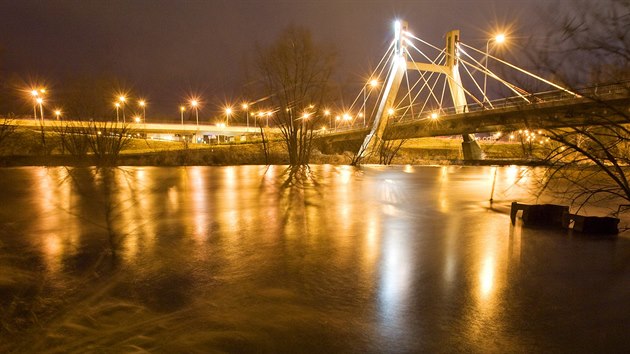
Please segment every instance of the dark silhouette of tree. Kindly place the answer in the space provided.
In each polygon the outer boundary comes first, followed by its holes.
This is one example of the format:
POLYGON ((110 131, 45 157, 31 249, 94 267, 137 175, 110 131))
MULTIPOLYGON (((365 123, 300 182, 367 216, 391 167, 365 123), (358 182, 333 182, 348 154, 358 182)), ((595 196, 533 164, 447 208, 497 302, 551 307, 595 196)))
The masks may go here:
POLYGON ((289 158, 290 165, 295 166, 308 165, 316 126, 323 114, 323 103, 328 91, 328 84, 333 68, 335 54, 330 48, 315 42, 307 29, 295 26, 290 26, 283 31, 277 40, 267 47, 258 49, 255 67, 261 85, 262 93, 269 98, 274 112, 272 120, 275 126, 280 129, 289 158))
MULTIPOLYGON (((117 93, 124 93, 123 85, 117 78, 112 75, 106 74, 97 75, 83 74, 79 74, 75 76, 67 79, 64 83, 64 88, 59 94, 59 100, 64 107, 64 115, 66 119, 82 120, 105 121, 115 121, 116 117, 114 102, 116 98, 117 93)), ((122 114, 120 120, 122 121, 122 114)))
MULTIPOLYGON (((539 51, 538 61, 539 69, 550 73, 559 78, 574 91, 579 92, 585 100, 593 106, 589 110, 577 112, 586 124, 568 128, 547 130, 542 134, 551 141, 546 159, 551 164, 543 179, 543 190, 550 190, 561 193, 570 198, 574 204, 581 206, 588 202, 593 202, 608 198, 630 202, 630 84, 630 0, 606 0, 595 3, 582 1, 571 4, 576 7, 557 23, 557 28, 551 28, 548 39, 539 51), (577 87, 586 83, 590 87, 583 89, 577 87)), ((547 119, 560 120, 574 118, 551 116, 547 119)))

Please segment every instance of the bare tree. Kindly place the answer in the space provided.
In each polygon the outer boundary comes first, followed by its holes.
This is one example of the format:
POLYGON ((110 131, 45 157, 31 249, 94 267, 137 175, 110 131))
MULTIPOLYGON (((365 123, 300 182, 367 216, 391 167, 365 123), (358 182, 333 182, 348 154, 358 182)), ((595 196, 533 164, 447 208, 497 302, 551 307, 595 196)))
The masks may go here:
POLYGON ((307 29, 295 26, 290 26, 282 32, 279 38, 269 46, 265 48, 259 48, 256 63, 256 68, 264 93, 269 99, 274 108, 273 122, 280 129, 289 158, 290 166, 296 166, 308 165, 310 156, 315 128, 323 113, 322 105, 328 90, 328 83, 333 69, 334 59, 334 54, 331 49, 315 42, 307 29))
MULTIPOLYGON (((584 124, 577 125, 573 123, 570 128, 546 130, 544 135, 554 143, 550 145, 546 159, 551 164, 542 181, 544 190, 551 190, 562 193, 580 206, 588 202, 609 198, 630 202, 630 81, 630 36, 628 32, 630 25, 630 0, 606 0, 598 3, 582 1, 571 4, 575 8, 558 23, 559 28, 552 28, 547 41, 539 53, 538 61, 539 69, 549 72, 579 93, 592 108, 578 112, 584 124), (580 90, 577 86, 586 82, 592 87, 580 90)), ((553 116, 548 119, 560 120, 574 118, 553 116)))

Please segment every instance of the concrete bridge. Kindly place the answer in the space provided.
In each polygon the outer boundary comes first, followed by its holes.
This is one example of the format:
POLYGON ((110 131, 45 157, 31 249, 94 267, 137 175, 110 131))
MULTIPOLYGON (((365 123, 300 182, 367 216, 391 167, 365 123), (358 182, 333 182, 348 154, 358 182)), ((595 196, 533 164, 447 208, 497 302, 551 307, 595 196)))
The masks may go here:
MULTIPOLYGON (((244 126, 227 126, 223 124, 216 125, 202 124, 198 125, 194 124, 150 123, 133 123, 97 122, 76 120, 32 119, 15 119, 10 122, 21 127, 37 130, 43 129, 47 131, 59 131, 63 129, 78 130, 91 128, 94 124, 99 125, 124 128, 129 131, 146 137, 167 140, 183 140, 185 137, 188 141, 199 142, 206 142, 210 139, 220 139, 220 137, 226 140, 248 140, 248 137, 260 134, 260 128, 253 126, 248 127, 244 126)), ((278 133, 278 128, 265 128, 266 132, 273 134, 278 133)))

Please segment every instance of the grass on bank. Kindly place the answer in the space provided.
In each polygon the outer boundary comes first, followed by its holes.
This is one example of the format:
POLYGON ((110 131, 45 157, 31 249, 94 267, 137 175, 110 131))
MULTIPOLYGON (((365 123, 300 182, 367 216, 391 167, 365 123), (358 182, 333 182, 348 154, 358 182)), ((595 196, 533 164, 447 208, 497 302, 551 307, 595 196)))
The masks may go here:
MULTIPOLYGON (((183 165, 268 164, 286 164, 288 160, 281 141, 271 141, 269 161, 265 161, 262 145, 258 141, 221 144, 216 145, 184 143, 179 141, 172 141, 137 138, 132 138, 125 145, 120 154, 120 163, 130 165, 183 165)), ((11 136, 7 137, 0 148, 0 156, 4 156, 4 165, 37 164, 65 164, 73 157, 63 150, 59 134, 52 132, 45 132, 45 146, 43 146, 41 131, 27 129, 17 129, 11 136)), ((392 162, 398 164, 448 163, 448 161, 462 160, 461 141, 459 137, 441 137, 410 139, 406 141, 392 162)), ((528 159, 543 156, 538 150, 534 149, 528 152, 520 143, 494 142, 481 140, 480 144, 487 159, 528 159)), ((352 160, 351 151, 327 156, 314 150, 311 162, 316 163, 347 164, 352 160)))

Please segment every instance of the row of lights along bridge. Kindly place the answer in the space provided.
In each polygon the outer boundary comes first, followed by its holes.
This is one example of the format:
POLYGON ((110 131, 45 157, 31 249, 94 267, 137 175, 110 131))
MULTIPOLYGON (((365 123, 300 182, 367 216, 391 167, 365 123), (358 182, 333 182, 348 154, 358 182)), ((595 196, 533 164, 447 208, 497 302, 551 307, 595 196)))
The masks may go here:
MULTIPOLYGON (((369 95, 379 84, 378 80, 370 79, 362 89, 363 101, 363 105, 356 117, 349 113, 343 113, 334 117, 329 109, 323 109, 323 115, 329 119, 329 128, 337 129, 339 125, 348 125, 355 122, 355 118, 359 118, 362 122, 363 126, 367 126, 366 117, 366 113, 367 99, 369 95)), ((34 101, 34 118, 38 120, 38 110, 40 119, 44 120, 44 104, 47 91, 44 87, 37 89, 32 89, 30 92, 34 101)), ((252 104, 248 103, 243 103, 241 107, 246 119, 246 126, 250 127, 250 118, 266 119, 266 126, 269 126, 269 118, 273 116, 274 111, 265 111, 251 112, 252 104)), ((194 112, 195 116, 196 124, 199 125, 199 110, 201 103, 200 98, 193 98, 179 107, 181 124, 184 125, 184 114, 188 107, 194 112)), ((116 114, 116 123, 121 122, 126 123, 126 113, 125 108, 130 100, 126 96, 121 94, 114 103, 116 114)), ((146 111, 147 103, 145 99, 141 99, 136 102, 142 111, 142 115, 134 114, 133 121, 137 123, 146 123, 146 111)), ((487 65, 490 43, 503 44, 507 37, 503 34, 499 34, 487 40, 486 45, 486 55, 485 60, 487 65)), ((229 126, 230 118, 237 112, 231 105, 224 108, 225 122, 219 125, 229 126)), ((63 114, 61 109, 57 108, 52 111, 58 121, 63 114)), ((306 120, 312 116, 312 112, 306 110, 300 118, 306 120)), ((487 72, 484 77, 483 90, 485 95, 487 84, 487 72)), ((436 119, 440 116, 435 112, 428 115, 432 119, 436 119)), ((391 116, 395 114, 394 108, 389 108, 388 113, 391 116)), ((312 110, 315 106, 311 105, 308 108, 312 110)))

